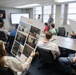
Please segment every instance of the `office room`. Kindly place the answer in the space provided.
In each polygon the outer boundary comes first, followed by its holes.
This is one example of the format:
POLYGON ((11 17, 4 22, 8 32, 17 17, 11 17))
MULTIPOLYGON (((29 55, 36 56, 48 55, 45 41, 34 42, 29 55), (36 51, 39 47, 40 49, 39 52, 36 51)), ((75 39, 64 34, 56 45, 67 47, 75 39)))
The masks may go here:
POLYGON ((76 5, 76 0, 21 0, 23 1, 19 0, 0 0, 0 51, 0 75, 76 75, 76 25, 75 27, 76 21, 76 9, 75 11, 76 5))

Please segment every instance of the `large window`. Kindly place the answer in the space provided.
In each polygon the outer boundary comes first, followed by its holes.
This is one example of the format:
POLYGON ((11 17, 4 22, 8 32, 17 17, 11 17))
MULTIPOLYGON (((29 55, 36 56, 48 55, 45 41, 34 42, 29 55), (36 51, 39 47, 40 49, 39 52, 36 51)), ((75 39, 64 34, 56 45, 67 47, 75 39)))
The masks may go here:
POLYGON ((42 7, 35 7, 33 12, 34 14, 34 19, 37 19, 39 14, 40 15, 41 15, 42 18, 42 7))
POLYGON ((49 16, 50 13, 51 15, 51 5, 47 6, 44 6, 43 9, 43 22, 48 22, 49 16))
POLYGON ((48 22, 49 17, 49 13, 50 15, 51 13, 55 23, 55 15, 56 9, 56 5, 52 6, 50 5, 46 5, 48 6, 44 6, 34 7, 33 12, 33 18, 36 19, 37 19, 39 14, 41 15, 42 22, 45 22, 43 23, 48 22))
POLYGON ((69 19, 76 20, 76 3, 70 3, 68 6, 68 11, 67 20, 67 24, 71 24, 69 22, 69 19))

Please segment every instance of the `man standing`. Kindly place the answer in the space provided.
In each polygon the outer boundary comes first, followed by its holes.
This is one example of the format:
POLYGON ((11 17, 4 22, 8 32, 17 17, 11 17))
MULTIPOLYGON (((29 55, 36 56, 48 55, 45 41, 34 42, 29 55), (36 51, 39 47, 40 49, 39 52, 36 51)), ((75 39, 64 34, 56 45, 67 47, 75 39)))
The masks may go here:
POLYGON ((49 14, 48 25, 54 21, 51 14, 49 14))

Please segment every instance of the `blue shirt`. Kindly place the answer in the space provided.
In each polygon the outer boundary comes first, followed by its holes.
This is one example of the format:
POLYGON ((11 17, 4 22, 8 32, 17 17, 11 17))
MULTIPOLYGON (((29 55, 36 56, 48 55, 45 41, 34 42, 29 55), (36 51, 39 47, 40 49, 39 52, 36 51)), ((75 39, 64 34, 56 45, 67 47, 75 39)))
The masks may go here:
POLYGON ((48 20, 48 24, 52 23, 54 21, 52 17, 51 16, 48 20))
POLYGON ((14 30, 10 32, 11 37, 12 36, 15 36, 17 31, 18 30, 14 30))

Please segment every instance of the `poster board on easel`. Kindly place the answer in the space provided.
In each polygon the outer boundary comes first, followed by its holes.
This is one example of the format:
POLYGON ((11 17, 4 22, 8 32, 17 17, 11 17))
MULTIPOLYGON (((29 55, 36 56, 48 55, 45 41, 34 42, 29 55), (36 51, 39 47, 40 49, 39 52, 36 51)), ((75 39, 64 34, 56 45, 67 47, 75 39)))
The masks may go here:
POLYGON ((44 24, 41 22, 37 20, 34 20, 23 17, 21 17, 18 29, 17 30, 17 34, 16 34, 14 42, 12 47, 11 52, 14 56, 22 62, 25 62, 25 60, 28 56, 29 58, 29 56, 33 50, 36 50, 37 44, 41 33, 44 27, 44 24))
POLYGON ((69 21, 73 32, 74 31, 76 34, 76 21, 75 21, 71 19, 69 19, 69 21))

